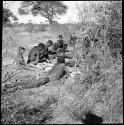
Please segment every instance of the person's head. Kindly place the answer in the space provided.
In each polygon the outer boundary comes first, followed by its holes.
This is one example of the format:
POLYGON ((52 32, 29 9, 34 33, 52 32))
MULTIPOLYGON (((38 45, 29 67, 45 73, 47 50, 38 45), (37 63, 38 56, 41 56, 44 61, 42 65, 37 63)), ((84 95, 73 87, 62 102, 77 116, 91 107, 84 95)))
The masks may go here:
POLYGON ((63 36, 61 35, 59 35, 59 40, 63 40, 63 36))
POLYGON ((20 54, 24 54, 25 52, 25 48, 24 47, 20 47, 19 46, 18 51, 20 54))
POLYGON ((59 35, 59 39, 58 42, 59 44, 63 44, 63 36, 61 35, 59 35))
POLYGON ((69 42, 71 46, 74 46, 76 43, 77 37, 71 35, 70 37, 70 41, 69 42))
POLYGON ((45 46, 43 43, 39 43, 38 45, 38 49, 41 50, 42 50, 46 47, 45 46))
POLYGON ((48 40, 48 42, 46 44, 47 47, 49 47, 53 45, 53 44, 52 40, 48 40))

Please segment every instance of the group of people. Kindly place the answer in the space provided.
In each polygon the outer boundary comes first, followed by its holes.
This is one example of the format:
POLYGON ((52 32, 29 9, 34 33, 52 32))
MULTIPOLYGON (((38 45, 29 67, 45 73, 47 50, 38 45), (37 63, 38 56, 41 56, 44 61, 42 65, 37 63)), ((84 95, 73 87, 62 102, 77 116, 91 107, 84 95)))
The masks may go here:
POLYGON ((47 40, 49 41, 45 44, 43 43, 39 43, 38 46, 34 46, 30 51, 28 55, 28 57, 27 64, 23 56, 25 52, 25 48, 23 47, 19 47, 18 53, 16 59, 16 64, 19 66, 21 66, 31 63, 35 65, 39 64, 38 63, 46 62, 51 59, 49 58, 52 56, 54 56, 60 54, 60 53, 64 54, 67 50, 67 46, 69 45, 65 43, 63 39, 63 36, 61 35, 59 35, 59 38, 56 43, 52 43, 54 42, 51 40, 47 40))
POLYGON ((19 87, 20 90, 20 87, 21 86, 21 88, 31 88, 38 87, 52 81, 58 80, 64 76, 65 74, 65 78, 68 73, 68 72, 65 66, 65 62, 62 60, 66 57, 65 54, 68 45, 64 43, 63 36, 61 35, 59 35, 59 38, 56 43, 53 43, 52 40, 48 40, 47 44, 39 43, 38 46, 34 46, 30 51, 28 55, 28 58, 27 63, 24 58, 25 50, 27 50, 23 47, 19 47, 16 59, 14 62, 15 62, 18 68, 16 69, 25 69, 32 70, 32 68, 38 69, 37 68, 37 66, 34 66, 37 64, 51 59, 50 55, 55 55, 56 58, 57 56, 57 61, 54 65, 47 73, 45 77, 42 77, 35 81, 36 82, 25 83, 22 85, 19 86, 17 84, 8 84, 10 85, 5 84, 4 88, 4 92, 5 91, 10 88, 13 88, 12 91, 15 87, 17 91, 18 87, 19 87), (60 58, 62 57, 59 55, 64 55, 64 58, 60 58), (32 64, 34 65, 29 65, 32 64))

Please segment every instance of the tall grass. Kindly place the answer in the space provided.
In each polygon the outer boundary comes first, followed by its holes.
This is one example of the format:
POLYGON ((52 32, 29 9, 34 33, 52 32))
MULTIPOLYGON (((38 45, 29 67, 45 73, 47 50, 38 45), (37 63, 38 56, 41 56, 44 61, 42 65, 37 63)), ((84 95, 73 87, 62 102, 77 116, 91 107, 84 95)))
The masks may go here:
MULTIPOLYGON (((76 68, 77 74, 73 77, 70 76, 65 82, 64 85, 58 87, 59 92, 55 90, 55 94, 51 95, 52 94, 54 89, 51 86, 49 89, 45 85, 43 89, 42 88, 43 86, 37 90, 37 88, 33 92, 38 94, 33 96, 33 100, 30 96, 31 93, 26 94, 26 90, 22 90, 21 92, 24 92, 25 98, 35 102, 35 106, 32 106, 32 104, 26 105, 29 103, 23 103, 18 101, 20 98, 23 100, 20 96, 19 98, 16 103, 12 101, 12 97, 14 98, 14 96, 7 95, 2 98, 2 123, 44 123, 48 123, 54 119, 53 124, 60 117, 62 123, 65 123, 63 116, 65 114, 72 119, 76 121, 80 121, 84 117, 86 112, 90 111, 102 117, 105 124, 106 123, 122 123, 123 110, 123 106, 122 102, 123 100, 122 91, 122 57, 119 53, 116 59, 112 57, 110 49, 108 45, 109 40, 104 38, 105 36, 98 37, 96 34, 96 30, 98 29, 99 25, 90 24, 86 27, 82 24, 64 24, 60 25, 56 24, 47 26, 44 28, 48 27, 51 29, 45 32, 38 31, 34 32, 32 31, 36 31, 31 27, 27 31, 31 33, 31 36, 26 36, 22 39, 16 38, 18 36, 9 29, 5 30, 3 34, 3 38, 2 55, 6 49, 6 55, 9 55, 9 48, 12 52, 12 48, 15 48, 20 45, 21 40, 24 46, 24 38, 27 38, 27 48, 27 54, 32 46, 28 46, 30 44, 32 45, 37 41, 36 43, 50 39, 57 40, 58 35, 62 34, 66 42, 69 42, 70 38, 70 35, 75 34, 78 39, 75 46, 73 46, 73 52, 72 54, 75 60, 76 64, 76 68), (88 50, 85 46, 86 41, 85 40, 86 35, 90 38, 91 45, 88 50), (44 101, 40 98, 41 94, 44 97, 52 97, 48 99, 49 100, 44 101), (95 35, 98 40, 97 44, 94 44, 94 40, 92 39, 95 35), (39 103, 43 101, 45 103, 39 103), (6 99, 10 97, 11 99, 6 99)), ((32 91, 28 89, 28 92, 32 91)), ((22 95, 17 91, 18 94, 22 95)))

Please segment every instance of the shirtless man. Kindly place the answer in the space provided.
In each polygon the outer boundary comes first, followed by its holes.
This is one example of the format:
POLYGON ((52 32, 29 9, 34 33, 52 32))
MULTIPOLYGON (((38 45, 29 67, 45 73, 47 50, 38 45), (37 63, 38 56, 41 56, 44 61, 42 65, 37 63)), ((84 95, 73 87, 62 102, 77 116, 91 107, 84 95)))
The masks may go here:
POLYGON ((43 43, 39 43, 38 46, 34 46, 30 51, 28 56, 28 60, 27 63, 31 63, 31 62, 35 65, 36 65, 40 62, 41 62, 42 59, 43 61, 43 55, 45 47, 45 45, 43 43))

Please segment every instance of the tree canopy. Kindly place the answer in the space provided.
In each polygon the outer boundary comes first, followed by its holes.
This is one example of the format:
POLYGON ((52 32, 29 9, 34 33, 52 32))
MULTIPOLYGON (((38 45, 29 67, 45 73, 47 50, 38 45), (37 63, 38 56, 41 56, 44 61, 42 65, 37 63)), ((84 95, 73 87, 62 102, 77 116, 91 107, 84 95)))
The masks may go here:
POLYGON ((7 8, 3 8, 3 25, 11 22, 10 18, 12 18, 12 20, 17 21, 19 19, 10 11, 11 10, 7 8))
POLYGON ((93 23, 97 25, 97 26, 100 30, 97 31, 103 31, 103 32, 102 36, 107 39, 105 41, 109 39, 111 42, 116 41, 111 39, 115 37, 117 38, 118 36, 121 43, 122 27, 122 1, 100 1, 100 2, 96 4, 96 3, 92 1, 89 5, 82 5, 78 6, 78 12, 80 21, 85 25, 89 26, 90 22, 92 25, 93 23))
POLYGON ((67 6, 62 3, 64 2, 58 1, 22 1, 21 6, 18 11, 19 11, 19 14, 22 15, 27 15, 31 13, 31 14, 35 16, 40 15, 46 18, 49 22, 49 23, 53 23, 53 21, 59 16, 57 15, 62 15, 66 13, 67 9, 67 6))
POLYGON ((14 2, 12 1, 3 1, 3 13, 2 11, 3 15, 3 25, 11 22, 10 18, 11 19, 15 21, 18 21, 18 18, 13 14, 9 8, 13 3, 14 5, 14 2))

